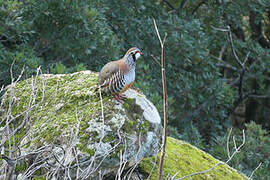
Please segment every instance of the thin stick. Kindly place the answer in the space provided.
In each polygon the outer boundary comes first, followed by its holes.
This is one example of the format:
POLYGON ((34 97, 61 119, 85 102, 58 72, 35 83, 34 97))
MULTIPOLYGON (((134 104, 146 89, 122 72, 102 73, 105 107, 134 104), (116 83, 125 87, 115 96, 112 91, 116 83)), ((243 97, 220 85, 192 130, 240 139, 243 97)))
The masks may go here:
POLYGON ((163 116, 164 120, 163 129, 163 139, 161 152, 159 168, 159 180, 162 180, 163 171, 163 167, 166 147, 167 133, 167 100, 166 83, 166 79, 164 63, 164 45, 167 35, 166 33, 162 42, 156 23, 154 18, 153 20, 154 24, 157 35, 160 42, 161 50, 161 68, 162 78, 163 96, 163 116))
POLYGON ((155 30, 157 34, 158 38, 160 42, 161 47, 163 47, 163 44, 158 30, 155 19, 153 19, 155 30))
POLYGON ((156 57, 152 54, 151 55, 151 56, 156 63, 160 66, 162 65, 158 62, 158 61, 156 57))
POLYGON ((99 93, 101 105, 101 110, 102 124, 103 122, 102 127, 103 125, 102 135, 101 139, 103 139, 105 135, 104 132, 105 132, 104 128, 105 124, 104 109, 103 101, 102 97, 101 88, 99 85, 99 93))
POLYGON ((234 56, 237 62, 242 69, 244 69, 244 65, 243 64, 240 60, 236 52, 233 41, 232 36, 231 29, 230 31, 230 26, 227 26, 227 28, 229 31, 228 30, 229 35, 230 43, 232 50, 234 56))
POLYGON ((259 169, 262 164, 262 162, 260 162, 258 166, 253 170, 249 178, 251 180, 251 178, 255 172, 255 170, 256 172, 258 168, 259 169))
MULTIPOLYGON (((198 172, 192 173, 177 179, 175 180, 180 180, 196 175, 203 174, 207 173, 211 171, 219 165, 221 165, 228 164, 233 158, 236 154, 240 152, 240 150, 245 143, 245 133, 243 129, 242 134, 242 144, 239 146, 237 146, 235 141, 234 139, 234 143, 235 151, 230 156, 230 152, 228 152, 228 156, 229 156, 228 160, 225 162, 221 162, 221 161, 217 163, 212 167, 206 170, 205 170, 198 172)), ((229 142, 228 142, 230 139, 231 138, 227 137, 227 144, 229 144, 229 142)), ((230 131, 228 136, 231 136, 231 129, 230 131)), ((230 150, 227 148, 228 151, 230 150)))
POLYGON ((227 138, 227 144, 226 142, 227 146, 227 150, 228 158, 232 157, 230 155, 230 151, 229 146, 230 138, 232 130, 232 129, 231 127, 228 135, 227 138))

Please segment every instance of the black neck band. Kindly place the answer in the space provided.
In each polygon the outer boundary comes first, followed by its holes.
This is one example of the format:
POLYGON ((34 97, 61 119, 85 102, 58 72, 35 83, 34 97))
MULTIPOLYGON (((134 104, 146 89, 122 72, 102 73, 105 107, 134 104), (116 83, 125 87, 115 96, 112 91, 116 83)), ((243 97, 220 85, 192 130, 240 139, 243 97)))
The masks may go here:
POLYGON ((133 61, 135 62, 136 61, 136 57, 135 54, 132 54, 133 61))

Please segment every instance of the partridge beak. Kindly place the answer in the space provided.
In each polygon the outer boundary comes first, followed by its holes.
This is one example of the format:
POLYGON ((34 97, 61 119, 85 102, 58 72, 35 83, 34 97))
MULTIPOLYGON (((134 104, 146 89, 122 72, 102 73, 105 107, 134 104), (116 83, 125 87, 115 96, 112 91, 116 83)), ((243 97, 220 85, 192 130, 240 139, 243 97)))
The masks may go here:
POLYGON ((141 55, 143 55, 143 53, 139 51, 135 52, 138 53, 141 55))

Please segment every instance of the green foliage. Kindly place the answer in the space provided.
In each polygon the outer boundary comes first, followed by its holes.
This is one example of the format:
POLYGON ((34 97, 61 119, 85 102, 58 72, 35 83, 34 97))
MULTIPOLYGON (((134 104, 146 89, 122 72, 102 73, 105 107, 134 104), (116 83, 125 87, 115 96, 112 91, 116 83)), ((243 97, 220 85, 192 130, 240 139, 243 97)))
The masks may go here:
POLYGON ((56 64, 52 69, 51 67, 51 72, 55 74, 62 74, 66 72, 67 72, 67 70, 66 66, 61 63, 56 63, 56 64))
POLYGON ((169 125, 167 131, 169 136, 174 138, 184 140, 188 142, 191 142, 192 145, 194 145, 199 148, 203 149, 205 147, 205 143, 203 142, 203 138, 201 134, 199 133, 198 128, 193 125, 190 125, 192 126, 185 128, 180 134, 177 129, 177 128, 170 126, 169 125))
POLYGON ((20 75, 23 70, 24 72, 24 77, 26 77, 35 73, 37 68, 42 64, 43 64, 43 59, 36 56, 35 57, 35 52, 31 49, 27 47, 23 46, 19 47, 18 49, 14 51, 10 51, 6 49, 3 45, 0 44, 0 65, 1 63, 0 70, 0 84, 4 84, 11 81, 11 74, 10 69, 12 69, 12 73, 14 78, 16 78, 20 75))
POLYGON ((30 71, 26 71, 27 76, 31 75, 40 64, 47 73, 49 69, 53 73, 67 73, 82 70, 91 67, 92 70, 99 70, 102 65, 109 59, 114 59, 119 57, 119 48, 116 46, 119 41, 110 28, 103 14, 105 9, 99 4, 99 1, 76 1, 64 0, 56 1, 52 0, 46 1, 37 1, 27 0, 22 2, 16 1, 0 1, 0 20, 1 24, 0 29, 1 48, 0 55, 1 60, 0 65, 2 75, 0 79, 0 84, 8 84, 10 81, 10 75, 9 70, 17 52, 21 55, 17 58, 19 62, 14 62, 14 66, 18 67, 14 72, 18 75, 24 65, 30 71))
MULTIPOLYGON (((270 141, 269 134, 266 130, 262 129, 262 126, 252 122, 246 125, 245 135, 246 135, 245 143, 243 147, 238 154, 234 157, 230 163, 230 167, 231 166, 246 174, 247 175, 251 175, 252 171, 261 163, 262 163, 261 167, 256 171, 254 175, 254 179, 262 180, 266 180, 270 175, 269 169, 270 165, 270 141)), ((209 146, 210 152, 216 157, 224 161, 228 158, 226 149, 227 137, 225 136, 220 136, 216 138, 215 143, 211 143, 215 146, 209 146)), ((242 132, 239 130, 233 130, 233 134, 236 138, 237 145, 240 145, 242 142, 242 132)), ((232 153, 234 151, 234 147, 232 137, 230 143, 230 149, 232 153)))

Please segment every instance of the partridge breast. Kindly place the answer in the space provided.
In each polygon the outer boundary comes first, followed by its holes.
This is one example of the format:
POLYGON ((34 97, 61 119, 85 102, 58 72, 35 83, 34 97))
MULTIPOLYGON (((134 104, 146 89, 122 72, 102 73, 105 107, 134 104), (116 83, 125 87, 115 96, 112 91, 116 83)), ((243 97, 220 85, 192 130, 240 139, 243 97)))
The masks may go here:
POLYGON ((99 74, 99 83, 103 91, 108 92, 112 94, 116 94, 124 92, 127 88, 127 85, 134 81, 135 77, 135 70, 134 73, 130 73, 130 72, 126 66, 125 68, 125 64, 122 64, 121 60, 118 61, 113 61, 106 64, 101 70, 99 74))

